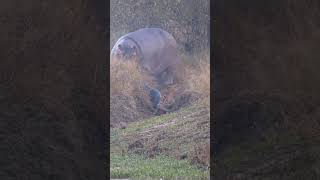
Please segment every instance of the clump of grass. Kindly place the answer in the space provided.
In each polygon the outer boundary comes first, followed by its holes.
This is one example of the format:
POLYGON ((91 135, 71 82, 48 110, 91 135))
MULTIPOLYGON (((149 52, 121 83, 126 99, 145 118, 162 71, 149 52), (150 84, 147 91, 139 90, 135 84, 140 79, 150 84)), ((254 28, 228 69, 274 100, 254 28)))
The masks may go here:
POLYGON ((201 165, 207 167, 211 166, 210 165, 210 143, 208 142, 206 143, 200 143, 193 147, 192 150, 189 151, 189 155, 192 162, 192 163, 201 165))
POLYGON ((110 169, 110 173, 112 178, 119 178, 142 179, 194 179, 208 179, 209 175, 209 172, 200 169, 192 165, 186 160, 178 160, 165 156, 157 156, 152 159, 144 157, 140 155, 130 154, 125 155, 113 154, 111 157, 110 169))

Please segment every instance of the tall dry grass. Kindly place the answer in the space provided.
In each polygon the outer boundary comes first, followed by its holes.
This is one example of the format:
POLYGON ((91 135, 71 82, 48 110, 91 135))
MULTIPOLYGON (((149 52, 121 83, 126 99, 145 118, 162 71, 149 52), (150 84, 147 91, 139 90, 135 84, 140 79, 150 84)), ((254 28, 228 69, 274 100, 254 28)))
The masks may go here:
POLYGON ((196 62, 196 63, 191 64, 187 64, 186 63, 185 68, 188 73, 187 74, 187 81, 188 87, 190 91, 197 92, 202 98, 207 105, 209 105, 210 95, 210 68, 209 53, 202 53, 197 56, 198 58, 196 62))
POLYGON ((111 96, 114 95, 123 95, 132 97, 135 96, 140 95, 144 95, 147 93, 142 93, 145 91, 144 86, 146 84, 153 85, 154 81, 150 76, 146 76, 139 68, 138 62, 134 61, 127 61, 111 60, 110 63, 110 92, 111 96))
MULTIPOLYGON (((156 83, 152 77, 146 75, 140 71, 139 66, 136 61, 128 61, 110 60, 110 86, 111 96, 116 95, 124 95, 132 97, 137 96, 141 97, 144 99, 149 97, 143 97, 149 94, 145 92, 144 85, 148 84, 153 87, 156 83)), ((202 52, 198 54, 193 57, 194 60, 192 64, 184 62, 184 66, 186 72, 183 88, 184 88, 186 84, 188 91, 195 92, 200 95, 205 105, 209 105, 210 95, 210 68, 209 53, 202 52)), ((171 87, 163 90, 163 95, 168 95, 165 97, 171 97, 170 94, 178 94, 174 91, 180 91, 181 87, 175 87, 178 86, 183 86, 181 85, 174 85, 171 87)), ((176 95, 172 95, 173 99, 176 95)))
POLYGON ((127 95, 132 95, 138 88, 139 90, 139 84, 141 84, 142 78, 142 74, 138 71, 138 67, 137 63, 133 61, 127 62, 119 61, 115 60, 111 60, 110 63, 110 94, 113 95, 120 95, 118 94, 127 95))

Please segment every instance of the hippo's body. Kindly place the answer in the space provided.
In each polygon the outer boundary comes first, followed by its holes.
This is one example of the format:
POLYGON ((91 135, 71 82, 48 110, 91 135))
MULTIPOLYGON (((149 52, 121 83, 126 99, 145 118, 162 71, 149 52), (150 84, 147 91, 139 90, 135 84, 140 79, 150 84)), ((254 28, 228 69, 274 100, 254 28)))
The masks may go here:
POLYGON ((173 84, 176 80, 179 73, 180 66, 181 60, 180 60, 176 41, 171 34, 159 28, 143 28, 120 37, 112 49, 111 54, 111 59, 133 60, 133 59, 138 61, 140 67, 146 72, 150 75, 154 76, 158 82, 160 86, 173 84))

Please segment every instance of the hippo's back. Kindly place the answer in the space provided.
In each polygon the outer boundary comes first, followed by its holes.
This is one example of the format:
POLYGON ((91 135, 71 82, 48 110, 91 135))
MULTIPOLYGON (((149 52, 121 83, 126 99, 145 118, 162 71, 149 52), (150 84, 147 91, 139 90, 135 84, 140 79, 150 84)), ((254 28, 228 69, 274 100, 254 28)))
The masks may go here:
POLYGON ((159 28, 144 28, 133 32, 129 33, 121 38, 130 38, 134 40, 138 44, 142 54, 142 58, 141 63, 151 71, 156 74, 160 73, 164 70, 169 66, 177 61, 178 61, 178 56, 177 45, 176 41, 171 34, 159 28))
POLYGON ((171 46, 175 46, 176 48, 176 42, 172 35, 162 29, 158 28, 143 28, 138 30, 127 34, 128 35, 125 36, 130 37, 136 41, 140 45, 143 50, 148 50, 152 51, 153 50, 158 50, 167 47, 168 45, 171 46))

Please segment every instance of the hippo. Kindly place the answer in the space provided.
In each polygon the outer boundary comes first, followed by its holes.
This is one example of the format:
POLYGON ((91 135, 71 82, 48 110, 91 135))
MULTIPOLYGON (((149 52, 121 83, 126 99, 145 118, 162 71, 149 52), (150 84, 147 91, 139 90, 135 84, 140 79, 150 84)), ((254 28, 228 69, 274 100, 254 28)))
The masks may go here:
POLYGON ((154 77, 160 87, 159 88, 173 84, 179 80, 179 74, 181 74, 181 60, 178 52, 177 45, 176 41, 173 36, 164 30, 159 28, 143 28, 136 31, 127 34, 120 37, 113 47, 111 51, 111 60, 119 60, 128 61, 133 60, 137 61, 141 70, 146 73, 154 77))

